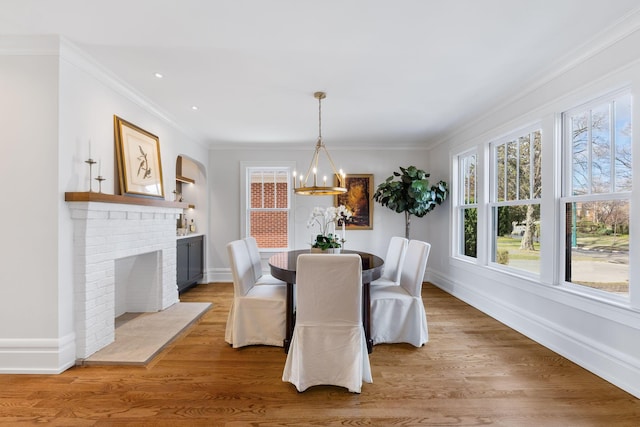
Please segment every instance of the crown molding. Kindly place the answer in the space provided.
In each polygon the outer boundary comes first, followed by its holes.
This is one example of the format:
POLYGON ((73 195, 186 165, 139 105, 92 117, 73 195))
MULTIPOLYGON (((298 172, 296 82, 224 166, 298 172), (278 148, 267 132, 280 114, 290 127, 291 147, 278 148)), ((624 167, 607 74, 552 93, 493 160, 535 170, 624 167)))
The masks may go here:
POLYGON ((473 120, 456 127, 453 132, 449 132, 434 138, 432 143, 428 144, 430 148, 435 148, 448 142, 453 138, 464 133, 480 124, 499 111, 527 96, 565 74, 577 68, 592 58, 630 37, 640 30, 640 6, 621 18, 612 25, 595 34, 581 45, 563 56, 554 62, 523 86, 519 92, 496 102, 483 114, 479 115, 473 120))
POLYGON ((188 136, 201 146, 207 148, 204 137, 191 130, 184 127, 178 123, 166 112, 152 102, 109 70, 75 44, 60 36, 60 57, 62 61, 65 61, 90 75, 106 86, 110 88, 120 95, 137 105, 144 110, 154 115, 180 132, 188 136))

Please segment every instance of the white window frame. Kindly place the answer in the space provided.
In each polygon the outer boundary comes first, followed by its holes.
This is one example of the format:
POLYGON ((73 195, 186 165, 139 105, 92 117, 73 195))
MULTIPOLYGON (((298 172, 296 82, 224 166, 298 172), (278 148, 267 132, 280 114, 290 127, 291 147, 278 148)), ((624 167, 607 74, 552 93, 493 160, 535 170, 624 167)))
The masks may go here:
MULTIPOLYGON (((295 169, 295 162, 277 162, 243 161, 240 164, 241 198, 240 196, 241 208, 241 236, 244 238, 250 236, 250 186, 250 173, 254 170, 286 170, 288 182, 292 183, 292 173, 295 169)), ((294 214, 294 209, 292 208, 293 192, 293 185, 288 185, 288 206, 286 210, 288 211, 287 248, 259 248, 261 253, 273 253, 291 249, 295 241, 294 230, 295 230, 294 223, 295 219, 294 214)))
MULTIPOLYGON (((609 200, 624 200, 629 202, 629 217, 633 218, 632 191, 615 191, 614 175, 612 170, 611 192, 592 192, 592 183, 589 181, 589 190, 586 194, 572 195, 573 169, 573 156, 571 131, 567 118, 578 112, 589 110, 607 103, 612 104, 616 98, 626 95, 632 95, 632 109, 631 116, 633 121, 636 115, 633 104, 633 93, 630 87, 625 87, 566 110, 560 116, 562 132, 561 141, 561 147, 562 157, 561 161, 563 173, 562 178, 562 193, 560 198, 561 226, 561 249, 559 253, 560 276, 559 282, 562 287, 571 291, 598 299, 637 306, 640 298, 633 302, 634 295, 633 291, 634 281, 633 267, 631 262, 633 250, 632 251, 631 227, 629 233, 630 258, 629 273, 629 296, 624 296, 586 286, 576 283, 566 281, 566 243, 565 238, 567 231, 565 218, 567 212, 566 207, 567 203, 578 202, 585 202, 609 200)), ((638 160, 633 160, 632 175, 634 166, 638 164, 638 160)), ((615 131, 612 125, 611 131, 613 135, 615 131)), ((631 180, 636 182, 636 177, 631 180)), ((632 149, 634 144, 632 139, 632 149)))
POLYGON ((455 224, 454 231, 453 257, 477 264, 481 253, 479 241, 481 232, 480 217, 479 192, 478 194, 480 176, 479 169, 480 157, 475 147, 455 156, 454 169, 455 182, 453 198, 454 202, 454 218, 452 223, 455 224), (477 213, 476 257, 472 257, 464 254, 465 241, 464 222, 464 210, 475 208, 477 213), (475 174, 474 185, 475 203, 470 203, 465 199, 466 173, 467 158, 475 157, 475 174))
MULTIPOLYGON (((516 192, 519 197, 515 200, 508 200, 498 201, 498 183, 496 158, 497 156, 496 147, 518 139, 527 134, 531 135, 536 132, 540 132, 541 136, 541 145, 540 156, 543 156, 544 146, 544 134, 543 125, 540 121, 529 126, 523 127, 494 140, 489 143, 489 175, 490 191, 487 215, 488 219, 486 226, 488 233, 487 264, 494 268, 505 271, 520 276, 533 279, 537 281, 541 280, 542 275, 542 271, 536 273, 519 268, 511 266, 499 264, 495 259, 497 250, 496 245, 496 234, 497 220, 496 215, 498 207, 515 206, 521 206, 535 204, 540 205, 540 214, 542 219, 543 196, 542 194, 537 198, 531 198, 534 185, 534 175, 530 174, 529 181, 530 196, 526 199, 520 198, 520 184, 518 178, 518 187, 516 192)), ((543 252, 551 248, 546 248, 541 245, 540 256, 540 262, 542 267, 543 252)), ((530 165, 534 165, 534 150, 530 149, 530 165)), ((533 144, 533 138, 530 138, 530 143, 533 144)), ((545 232, 551 232, 554 230, 549 230, 545 232)), ((541 158, 541 165, 544 158, 541 158)), ((505 193, 507 190, 505 183, 505 193)))

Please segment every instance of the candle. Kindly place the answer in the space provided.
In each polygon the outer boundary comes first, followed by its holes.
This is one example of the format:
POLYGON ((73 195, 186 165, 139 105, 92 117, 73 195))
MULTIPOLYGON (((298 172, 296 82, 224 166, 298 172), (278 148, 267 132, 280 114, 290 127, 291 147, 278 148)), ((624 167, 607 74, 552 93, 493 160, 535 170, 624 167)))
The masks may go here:
POLYGON ((327 176, 323 176, 323 185, 326 186, 327 176))
POLYGON ((91 140, 90 138, 88 142, 89 154, 89 159, 91 159, 91 140))
POLYGON ((313 185, 316 186, 317 186, 317 170, 314 166, 313 171, 314 178, 313 181, 313 185))
POLYGON ((99 160, 98 165, 99 165, 98 170, 98 176, 101 176, 101 160, 99 160))
POLYGON ((296 178, 297 174, 295 170, 293 172, 293 184, 295 190, 296 182, 296 178))

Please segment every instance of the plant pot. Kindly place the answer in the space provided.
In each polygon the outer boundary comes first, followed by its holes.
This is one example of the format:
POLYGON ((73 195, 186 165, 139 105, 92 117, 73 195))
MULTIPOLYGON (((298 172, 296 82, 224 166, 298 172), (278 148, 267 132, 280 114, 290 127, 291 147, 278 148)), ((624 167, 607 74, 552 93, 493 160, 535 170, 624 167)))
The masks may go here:
POLYGON ((310 250, 311 253, 331 254, 339 254, 341 250, 341 248, 330 248, 326 249, 316 248, 312 247, 310 250))

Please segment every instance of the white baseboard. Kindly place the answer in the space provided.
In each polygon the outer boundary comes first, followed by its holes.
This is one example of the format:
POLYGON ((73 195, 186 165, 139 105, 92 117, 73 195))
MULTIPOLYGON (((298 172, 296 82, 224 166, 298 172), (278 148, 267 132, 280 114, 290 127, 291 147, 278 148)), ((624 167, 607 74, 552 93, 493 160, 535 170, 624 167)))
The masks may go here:
POLYGON ((58 339, 0 339, 0 374, 58 374, 75 365, 76 359, 75 334, 70 334, 58 339))
POLYGON ((232 272, 231 272, 230 268, 209 268, 206 272, 207 283, 216 282, 233 282, 232 272))

